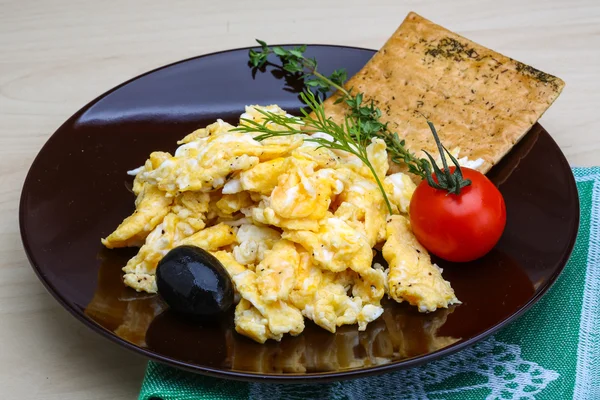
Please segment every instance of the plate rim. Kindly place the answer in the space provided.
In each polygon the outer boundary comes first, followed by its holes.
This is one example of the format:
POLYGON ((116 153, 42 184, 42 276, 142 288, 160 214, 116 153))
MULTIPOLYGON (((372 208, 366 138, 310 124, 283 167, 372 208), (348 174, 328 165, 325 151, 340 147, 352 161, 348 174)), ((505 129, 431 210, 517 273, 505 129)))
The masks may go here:
MULTIPOLYGON (((39 265, 34 262, 30 245, 27 240, 27 233, 24 227, 26 197, 32 173, 42 154, 59 132, 79 118, 85 112, 102 99, 132 82, 145 76, 179 64, 225 53, 236 52, 258 48, 258 45, 217 51, 187 58, 163 65, 133 77, 99 95, 88 102, 59 126, 38 151, 29 168, 23 183, 19 200, 18 218, 21 242, 29 264, 48 292, 74 317, 96 333, 130 351, 155 361, 188 371, 213 377, 239 381, 299 384, 311 382, 323 383, 351 379, 416 367, 467 348, 488 337, 520 317, 542 298, 555 283, 563 271, 572 254, 579 231, 581 211, 575 177, 562 150, 551 135, 537 121, 530 130, 539 125, 548 135, 552 144, 559 150, 560 156, 558 161, 572 173, 566 186, 576 197, 575 207, 578 216, 574 232, 567 246, 568 250, 560 261, 560 266, 550 278, 546 284, 515 312, 480 334, 430 353, 393 362, 386 364, 331 372, 272 374, 221 369, 212 367, 196 365, 154 352, 131 343, 119 337, 109 330, 86 316, 83 310, 67 301, 61 293, 46 278, 39 265)), ((377 50, 363 47, 331 44, 307 44, 307 47, 330 47, 371 52, 375 54, 377 50)), ((300 45, 292 43, 274 45, 287 47, 300 45)))

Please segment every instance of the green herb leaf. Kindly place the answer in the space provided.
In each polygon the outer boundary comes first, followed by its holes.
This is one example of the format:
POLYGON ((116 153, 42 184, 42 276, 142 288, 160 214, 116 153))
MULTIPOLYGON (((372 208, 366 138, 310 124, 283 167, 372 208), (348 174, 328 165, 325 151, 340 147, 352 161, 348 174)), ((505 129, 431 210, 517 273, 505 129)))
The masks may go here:
POLYGON ((269 49, 268 48, 268 44, 267 46, 266 42, 262 41, 263 40, 256 39, 256 42, 265 50, 269 49))
POLYGON ((281 57, 284 57, 288 55, 288 52, 284 49, 282 47, 276 46, 277 47, 273 47, 272 50, 275 54, 281 57))
POLYGON ((288 72, 293 73, 302 72, 304 68, 296 63, 288 63, 283 66, 283 69, 288 72))
POLYGON ((345 69, 341 68, 336 70, 330 75, 329 79, 333 82, 340 86, 342 86, 347 79, 347 73, 345 69))
POLYGON ((289 53, 294 56, 298 58, 302 58, 303 56, 302 52, 298 49, 291 49, 293 50, 289 50, 289 53))

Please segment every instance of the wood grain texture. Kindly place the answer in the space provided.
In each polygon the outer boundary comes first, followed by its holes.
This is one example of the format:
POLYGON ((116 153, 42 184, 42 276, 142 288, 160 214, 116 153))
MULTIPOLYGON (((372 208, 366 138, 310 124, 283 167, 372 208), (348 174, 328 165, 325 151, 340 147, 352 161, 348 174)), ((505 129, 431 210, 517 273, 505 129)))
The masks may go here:
POLYGON ((87 102, 108 89, 140 73, 177 60, 209 52, 252 45, 255 36, 273 43, 327 43, 379 48, 411 10, 483 45, 562 78, 567 84, 562 94, 541 121, 559 144, 573 165, 600 165, 600 31, 600 3, 596 0, 534 0, 480 1, 470 0, 442 1, 390 0, 369 2, 349 0, 319 0, 319 10, 308 6, 297 8, 302 3, 264 0, 215 2, 188 0, 169 2, 154 0, 136 1, 0 0, 0 260, 0 344, 0 384, 3 398, 34 399, 132 399, 136 397, 143 374, 145 360, 120 348, 91 332, 67 313, 47 293, 28 265, 19 237, 17 215, 19 193, 28 168, 42 145, 60 124, 87 102))

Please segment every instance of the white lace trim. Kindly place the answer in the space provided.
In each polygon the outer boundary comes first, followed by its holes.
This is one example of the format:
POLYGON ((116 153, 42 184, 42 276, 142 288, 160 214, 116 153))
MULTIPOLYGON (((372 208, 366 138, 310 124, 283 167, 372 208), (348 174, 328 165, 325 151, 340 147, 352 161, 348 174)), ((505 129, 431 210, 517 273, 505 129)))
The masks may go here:
POLYGON ((576 178, 578 182, 596 180, 593 186, 589 241, 586 276, 581 314, 577 355, 576 377, 573 396, 574 400, 584 400, 600 398, 600 368, 597 363, 600 358, 600 317, 599 313, 600 307, 600 175, 595 174, 576 178))
POLYGON ((521 350, 518 345, 503 343, 492 337, 474 346, 461 351, 455 354, 430 363, 425 366, 372 377, 324 385, 280 385, 250 384, 250 400, 271 400, 275 399, 298 400, 306 398, 336 400, 361 400, 367 398, 390 398, 408 400, 422 400, 439 399, 445 394, 455 394, 466 395, 474 390, 483 389, 488 392, 486 399, 500 399, 511 394, 513 399, 527 399, 532 400, 551 382, 559 378, 558 372, 545 369, 539 365, 521 358, 521 350), (469 374, 483 383, 467 386, 453 386, 453 378, 464 374, 469 374), (439 387, 450 387, 443 390, 439 387))

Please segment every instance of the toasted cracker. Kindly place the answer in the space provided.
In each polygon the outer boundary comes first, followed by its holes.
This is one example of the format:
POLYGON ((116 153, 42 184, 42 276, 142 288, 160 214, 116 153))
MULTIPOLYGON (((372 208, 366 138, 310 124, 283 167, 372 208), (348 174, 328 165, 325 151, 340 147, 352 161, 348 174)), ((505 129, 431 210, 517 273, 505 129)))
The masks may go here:
MULTIPOLYGON (((445 147, 449 149, 460 148, 460 157, 468 157, 471 161, 481 158, 485 161, 479 169, 484 174, 503 157, 528 131, 559 95, 565 84, 562 80, 486 48, 429 21, 411 12, 387 42, 360 71, 347 82, 345 88, 352 88, 353 93, 363 92, 366 101, 373 100, 383 113, 381 120, 389 123, 388 128, 406 140, 406 146, 420 157, 424 149, 435 156, 437 150, 424 116, 434 123, 445 147)), ((344 103, 334 104, 335 94, 324 103, 326 114, 339 122, 348 110, 344 103)))

